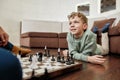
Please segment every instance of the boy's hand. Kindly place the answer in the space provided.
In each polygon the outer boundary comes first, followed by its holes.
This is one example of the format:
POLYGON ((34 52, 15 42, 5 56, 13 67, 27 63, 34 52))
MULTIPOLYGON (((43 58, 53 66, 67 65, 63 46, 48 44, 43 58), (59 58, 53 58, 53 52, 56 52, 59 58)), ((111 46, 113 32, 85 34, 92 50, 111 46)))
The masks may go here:
POLYGON ((63 53, 64 56, 67 56, 68 50, 64 50, 63 53))
POLYGON ((104 56, 99 55, 96 55, 92 56, 88 56, 87 60, 88 58, 88 62, 90 62, 96 64, 102 64, 107 60, 102 57, 104 56))

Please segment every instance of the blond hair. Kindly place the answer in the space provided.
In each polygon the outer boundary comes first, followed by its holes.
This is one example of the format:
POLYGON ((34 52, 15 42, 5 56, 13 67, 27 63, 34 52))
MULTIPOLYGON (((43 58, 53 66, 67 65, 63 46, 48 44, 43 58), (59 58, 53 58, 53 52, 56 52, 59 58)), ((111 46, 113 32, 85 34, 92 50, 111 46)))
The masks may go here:
POLYGON ((73 18, 76 16, 78 16, 83 22, 84 23, 88 24, 88 20, 86 16, 82 13, 78 12, 72 12, 69 16, 68 14, 68 19, 73 18))

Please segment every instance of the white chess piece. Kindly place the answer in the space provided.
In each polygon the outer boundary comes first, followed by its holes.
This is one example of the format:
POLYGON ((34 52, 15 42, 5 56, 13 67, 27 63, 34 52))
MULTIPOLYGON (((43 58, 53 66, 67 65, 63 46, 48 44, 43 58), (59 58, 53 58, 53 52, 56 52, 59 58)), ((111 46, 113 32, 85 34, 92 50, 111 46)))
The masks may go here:
POLYGON ((39 57, 38 52, 36 54, 38 60, 39 57))
POLYGON ((38 62, 37 57, 38 56, 34 55, 32 57, 32 62, 30 66, 31 69, 34 69, 38 68, 37 63, 38 62))
POLYGON ((17 57, 20 62, 21 62, 21 55, 19 54, 17 54, 17 57))
POLYGON ((58 48, 58 52, 60 52, 60 48, 58 48))

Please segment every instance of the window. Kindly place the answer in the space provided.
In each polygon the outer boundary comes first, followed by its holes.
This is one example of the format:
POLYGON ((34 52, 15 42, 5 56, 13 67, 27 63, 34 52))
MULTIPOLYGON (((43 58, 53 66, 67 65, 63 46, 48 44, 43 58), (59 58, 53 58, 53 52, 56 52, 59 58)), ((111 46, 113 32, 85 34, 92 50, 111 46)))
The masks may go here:
POLYGON ((116 8, 116 0, 101 0, 101 13, 112 10, 115 10, 116 8))
POLYGON ((87 4, 82 4, 84 5, 78 5, 77 7, 77 11, 82 13, 87 16, 89 16, 89 6, 91 5, 87 4))

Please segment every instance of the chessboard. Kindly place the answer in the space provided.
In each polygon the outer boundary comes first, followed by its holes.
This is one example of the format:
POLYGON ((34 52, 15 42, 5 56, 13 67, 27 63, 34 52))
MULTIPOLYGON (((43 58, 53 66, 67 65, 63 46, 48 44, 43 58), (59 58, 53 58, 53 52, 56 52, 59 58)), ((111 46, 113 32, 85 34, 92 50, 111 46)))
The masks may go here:
POLYGON ((58 55, 56 56, 48 54, 45 50, 45 53, 38 52, 32 55, 26 56, 28 57, 22 57, 21 59, 20 55, 17 56, 19 59, 20 60, 23 71, 23 80, 33 80, 34 77, 35 79, 36 80, 48 80, 55 77, 68 73, 73 71, 80 70, 82 66, 82 63, 73 59, 72 57, 68 56, 64 58, 63 55, 62 57, 58 51, 58 55))

